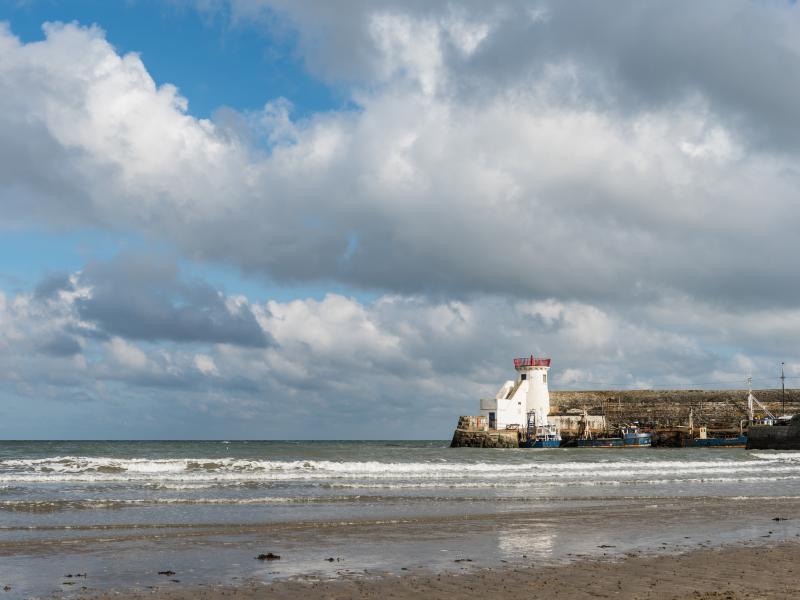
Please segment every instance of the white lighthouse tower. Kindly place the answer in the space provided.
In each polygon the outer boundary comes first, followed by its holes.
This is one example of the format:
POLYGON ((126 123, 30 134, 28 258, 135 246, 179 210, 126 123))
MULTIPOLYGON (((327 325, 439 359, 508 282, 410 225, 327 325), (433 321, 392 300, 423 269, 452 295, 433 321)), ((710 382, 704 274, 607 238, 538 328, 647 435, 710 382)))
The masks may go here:
POLYGON ((535 425, 540 426, 547 426, 550 409, 550 402, 547 378, 551 360, 547 358, 534 358, 532 354, 529 358, 518 358, 514 360, 514 366, 518 374, 518 382, 527 382, 526 399, 526 414, 535 416, 535 425))
POLYGON ((481 400, 481 415, 487 419, 489 430, 513 429, 519 432, 522 444, 529 447, 558 447, 561 439, 557 428, 548 421, 550 406, 547 377, 551 362, 550 358, 536 358, 532 355, 528 358, 514 358, 514 366, 517 373, 516 380, 507 380, 494 397, 481 400))

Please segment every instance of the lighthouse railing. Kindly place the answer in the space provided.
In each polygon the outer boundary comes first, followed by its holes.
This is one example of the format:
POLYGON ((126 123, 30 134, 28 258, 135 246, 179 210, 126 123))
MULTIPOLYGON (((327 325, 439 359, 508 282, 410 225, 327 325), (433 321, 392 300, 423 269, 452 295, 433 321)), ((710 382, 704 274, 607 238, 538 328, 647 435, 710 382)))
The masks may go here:
POLYGON ((546 358, 538 358, 530 357, 528 358, 514 358, 514 364, 515 368, 526 367, 534 367, 538 366, 545 367, 549 367, 552 359, 546 358))

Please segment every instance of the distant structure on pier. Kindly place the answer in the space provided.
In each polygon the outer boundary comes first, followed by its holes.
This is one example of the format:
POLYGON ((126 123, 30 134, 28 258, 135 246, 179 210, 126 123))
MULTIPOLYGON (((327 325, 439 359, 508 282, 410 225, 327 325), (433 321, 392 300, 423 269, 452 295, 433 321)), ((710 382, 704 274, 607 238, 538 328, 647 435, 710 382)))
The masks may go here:
POLYGON ((493 398, 480 400, 480 414, 487 419, 489 429, 507 429, 528 427, 529 415, 534 415, 536 426, 547 426, 550 409, 550 399, 547 380, 551 359, 547 358, 536 358, 532 355, 528 358, 514 358, 514 367, 518 374, 516 380, 507 380, 493 398))
MULTIPOLYGON (((549 448, 560 447, 637 447, 661 446, 676 447, 740 447, 749 441, 747 425, 751 423, 754 437, 764 432, 777 439, 780 428, 764 430, 754 419, 754 400, 767 417, 778 412, 798 415, 792 423, 800 432, 800 390, 768 389, 757 390, 758 402, 751 391, 745 394, 742 390, 612 390, 554 391, 551 396, 547 380, 552 360, 532 356, 513 359, 517 378, 504 382, 494 397, 480 399, 480 413, 460 417, 451 443, 453 447, 549 448), (640 443, 646 436, 648 444, 640 443), (635 438, 638 443, 628 443, 635 438)), ((782 425, 789 419, 772 419, 782 425)))

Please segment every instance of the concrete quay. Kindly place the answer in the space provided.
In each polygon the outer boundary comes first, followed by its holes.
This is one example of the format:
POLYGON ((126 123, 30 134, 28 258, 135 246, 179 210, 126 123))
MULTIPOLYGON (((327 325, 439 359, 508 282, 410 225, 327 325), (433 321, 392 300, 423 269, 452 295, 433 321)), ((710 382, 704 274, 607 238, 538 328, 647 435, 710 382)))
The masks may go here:
MULTIPOLYGON (((654 432, 653 445, 665 447, 683 446, 692 436, 689 426, 690 420, 694 428, 706 427, 709 435, 736 435, 747 425, 747 390, 593 390, 589 391, 550 391, 551 406, 548 419, 558 427, 564 440, 568 441, 575 436, 585 410, 589 429, 593 433, 600 433, 633 422, 654 432)), ((490 430, 484 421, 476 421, 477 417, 461 417, 451 443, 451 447, 516 447, 514 440, 520 438, 517 430, 490 430)), ((783 397, 780 389, 753 390, 754 396, 774 414, 800 414, 800 389, 786 390, 783 397)))

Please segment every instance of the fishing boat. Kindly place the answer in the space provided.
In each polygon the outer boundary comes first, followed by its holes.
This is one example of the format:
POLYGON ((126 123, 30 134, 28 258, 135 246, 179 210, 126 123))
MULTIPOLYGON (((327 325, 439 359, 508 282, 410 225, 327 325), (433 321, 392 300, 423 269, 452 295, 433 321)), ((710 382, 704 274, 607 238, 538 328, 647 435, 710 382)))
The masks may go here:
POLYGON ((724 447, 728 448, 733 447, 746 447, 748 438, 746 435, 739 435, 737 436, 701 438, 695 438, 690 445, 693 447, 724 447))
POLYGON ((522 445, 527 448, 557 448, 561 446, 562 440, 561 436, 558 430, 554 425, 548 424, 537 424, 535 411, 528 412, 528 419, 525 442, 522 445))
POLYGON ((650 447, 652 444, 652 433, 641 431, 637 424, 630 424, 619 428, 618 435, 612 435, 598 436, 594 435, 589 431, 588 422, 588 413, 584 409, 582 417, 579 423, 577 440, 576 438, 574 445, 580 448, 614 448, 637 447, 650 447))
POLYGON ((752 379, 748 377, 748 417, 749 421, 746 449, 795 450, 800 450, 800 415, 784 415, 777 417, 770 412, 767 408, 753 396, 751 384, 752 379), (763 413, 756 418, 753 405, 757 405, 763 413))
POLYGON ((644 448, 652 446, 652 433, 640 431, 640 427, 633 425, 620 428, 620 436, 598 437, 586 437, 575 441, 578 448, 644 448))
POLYGON ((748 429, 746 449, 773 450, 800 450, 800 415, 787 416, 777 418, 770 423, 751 423, 748 429))
POLYGON ((748 437, 742 433, 734 436, 708 436, 706 427, 699 427, 699 436, 691 441, 691 447, 745 447, 747 443, 748 437))
POLYGON ((643 431, 635 424, 621 427, 621 431, 624 447, 629 448, 651 447, 652 443, 652 433, 643 431))
POLYGON ((718 434, 709 436, 708 428, 704 426, 699 427, 695 437, 694 414, 693 407, 689 413, 688 426, 686 430, 686 435, 681 437, 680 445, 684 447, 707 448, 722 448, 745 447, 747 441, 747 437, 744 433, 743 426, 746 421, 740 421, 739 433, 735 435, 718 434))
POLYGON ((624 440, 620 437, 589 437, 576 440, 577 447, 582 448, 620 448, 624 447, 624 440))

